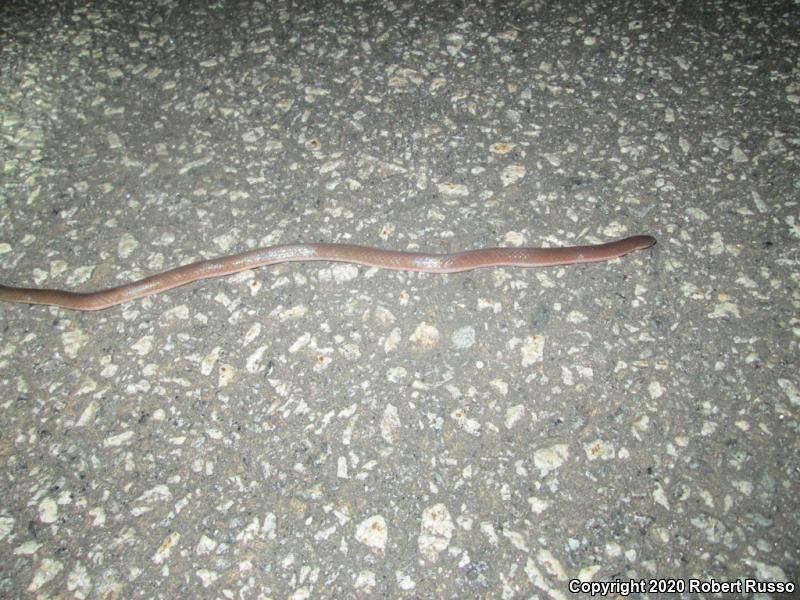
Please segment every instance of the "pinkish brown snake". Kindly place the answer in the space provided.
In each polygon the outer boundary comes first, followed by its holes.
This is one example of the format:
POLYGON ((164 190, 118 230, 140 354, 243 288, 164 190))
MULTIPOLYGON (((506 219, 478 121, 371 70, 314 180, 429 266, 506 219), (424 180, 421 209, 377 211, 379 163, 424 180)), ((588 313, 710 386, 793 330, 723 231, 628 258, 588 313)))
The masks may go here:
POLYGON ((639 235, 604 244, 553 248, 486 248, 447 254, 436 254, 396 251, 346 244, 319 243, 272 246, 229 256, 195 262, 119 286, 91 292, 75 292, 52 289, 35 289, 0 285, 0 301, 50 305, 80 311, 100 310, 139 298, 155 294, 199 280, 218 277, 273 264, 298 261, 329 261, 344 262, 385 269, 434 273, 452 273, 488 267, 542 267, 604 261, 625 255, 633 251, 647 248, 657 243, 653 237, 639 235))

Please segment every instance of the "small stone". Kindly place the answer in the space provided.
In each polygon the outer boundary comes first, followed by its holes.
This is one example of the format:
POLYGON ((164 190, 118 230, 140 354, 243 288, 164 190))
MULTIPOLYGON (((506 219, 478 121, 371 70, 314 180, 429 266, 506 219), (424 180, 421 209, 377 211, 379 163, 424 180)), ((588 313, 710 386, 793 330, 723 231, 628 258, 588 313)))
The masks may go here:
POLYGON ((371 548, 382 551, 385 549, 388 533, 387 526, 384 518, 380 515, 374 515, 364 520, 357 526, 355 536, 357 540, 371 548))

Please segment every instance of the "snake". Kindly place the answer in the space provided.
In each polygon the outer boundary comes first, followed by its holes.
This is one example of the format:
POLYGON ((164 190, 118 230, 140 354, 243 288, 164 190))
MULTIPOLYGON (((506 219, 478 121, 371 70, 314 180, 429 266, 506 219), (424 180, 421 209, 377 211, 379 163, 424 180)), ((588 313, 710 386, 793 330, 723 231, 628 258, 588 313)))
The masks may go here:
POLYGON ((384 269, 446 274, 495 267, 546 267, 605 261, 623 256, 634 251, 649 248, 657 242, 649 235, 637 235, 606 243, 577 246, 538 248, 525 247, 509 248, 485 248, 442 254, 390 250, 358 245, 335 243, 308 243, 275 245, 226 256, 190 263, 125 284, 89 292, 81 292, 57 289, 40 289, 0 285, 0 301, 45 305, 80 311, 96 311, 162 292, 200 280, 220 277, 264 266, 299 261, 326 261, 341 262, 384 269))

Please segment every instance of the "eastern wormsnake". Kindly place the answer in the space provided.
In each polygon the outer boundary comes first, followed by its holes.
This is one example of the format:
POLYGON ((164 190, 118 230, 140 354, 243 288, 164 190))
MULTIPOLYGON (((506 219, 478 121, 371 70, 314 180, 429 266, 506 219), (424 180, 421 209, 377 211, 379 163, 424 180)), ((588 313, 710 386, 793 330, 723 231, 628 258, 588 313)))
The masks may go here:
POLYGON ((488 267, 540 267, 606 261, 656 244, 654 237, 639 235, 604 244, 553 248, 486 248, 447 254, 436 254, 396 251, 346 244, 319 243, 272 246, 229 256, 195 262, 119 286, 91 292, 75 292, 52 289, 35 289, 0 285, 0 300, 21 303, 50 305, 80 311, 100 310, 139 298, 155 294, 199 280, 223 276, 263 266, 286 262, 303 261, 329 261, 344 262, 385 269, 434 273, 452 273, 488 267))

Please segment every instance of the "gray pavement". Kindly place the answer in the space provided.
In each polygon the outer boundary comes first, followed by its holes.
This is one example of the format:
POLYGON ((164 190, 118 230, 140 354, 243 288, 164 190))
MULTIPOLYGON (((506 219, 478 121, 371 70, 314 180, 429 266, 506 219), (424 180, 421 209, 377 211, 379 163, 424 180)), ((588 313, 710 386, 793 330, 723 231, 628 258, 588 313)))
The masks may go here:
MULTIPOLYGON (((183 263, 277 243, 324 241, 439 252, 487 246, 550 246, 601 242, 636 234, 654 235, 657 246, 608 263, 534 270, 497 269, 441 277, 319 263, 283 265, 193 285, 94 314, 14 304, 0 305, 0 598, 589 598, 589 582, 646 582, 645 598, 695 598, 698 582, 759 582, 762 593, 711 588, 707 597, 779 598, 779 582, 799 583, 800 251, 800 5, 796 2, 456 2, 5 2, 0 9, 0 282, 87 290, 118 284, 183 263)), ((620 585, 607 597, 627 597, 620 585)))

